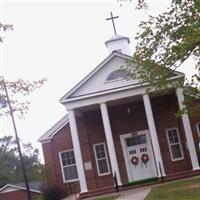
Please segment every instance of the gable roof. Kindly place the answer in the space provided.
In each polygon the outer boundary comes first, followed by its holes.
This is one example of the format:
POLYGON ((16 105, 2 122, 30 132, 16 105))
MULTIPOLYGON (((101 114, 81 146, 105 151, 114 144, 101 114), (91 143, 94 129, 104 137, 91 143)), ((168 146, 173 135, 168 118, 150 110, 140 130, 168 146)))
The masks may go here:
MULTIPOLYGON (((88 79, 92 79, 92 77, 96 75, 108 62, 115 57, 121 58, 127 60, 132 60, 132 57, 118 52, 116 51, 114 51, 107 57, 95 68, 79 82, 68 92, 60 99, 60 103, 64 104, 70 101, 73 101, 74 97, 78 97, 76 95, 77 91, 79 91, 84 84, 90 80, 88 79), (76 94, 75 95, 75 96, 72 95, 76 94)), ((174 74, 178 76, 173 78, 174 79, 179 78, 184 76, 184 73, 176 71, 174 71, 174 74)), ((104 92, 104 89, 103 89, 99 91, 93 91, 91 92, 92 94, 100 92, 104 92)), ((90 96, 87 96, 91 94, 86 92, 83 96, 81 93, 81 96, 89 97, 90 96)), ((132 85, 134 83, 129 82, 129 83, 130 84, 126 85, 126 89, 128 85, 132 85)), ((114 88, 112 89, 107 89, 111 92, 112 92, 114 88)), ((138 81, 137 85, 140 86, 141 86, 138 81)), ((118 85, 115 89, 117 89, 118 85)), ((135 82, 134 85, 136 84, 135 82)))
MULTIPOLYGON (((30 182, 29 183, 29 187, 31 192, 42 193, 41 189, 42 189, 44 183, 40 181, 32 181, 30 182)), ((4 187, 0 188, 0 192, 2 192, 8 188, 12 188, 22 190, 26 190, 26 188, 25 183, 21 182, 17 183, 10 183, 5 185, 4 187)))
POLYGON ((54 135, 58 133, 58 131, 62 129, 69 121, 68 118, 68 114, 67 114, 63 117, 56 123, 46 132, 38 139, 38 143, 39 142, 43 143, 48 142, 52 139, 54 135))
POLYGON ((123 58, 129 60, 133 59, 131 58, 133 57, 117 52, 118 51, 113 51, 109 56, 105 58, 102 62, 87 75, 77 84, 68 92, 60 99, 60 103, 64 103, 67 98, 69 97, 76 91, 95 74, 107 63, 112 59, 117 56, 118 57, 123 58))
MULTIPOLYGON (((60 103, 64 104, 65 102, 66 104, 67 100, 72 100, 73 102, 73 94, 77 92, 82 86, 98 72, 110 61, 115 57, 121 58, 127 60, 132 60, 132 57, 118 52, 116 51, 114 51, 108 56, 95 68, 79 82, 68 92, 60 99, 60 103)), ((50 142, 54 136, 55 135, 67 124, 69 123, 68 115, 66 115, 62 118, 56 123, 46 132, 38 139, 39 142, 44 143, 50 142)), ((174 71, 175 77, 171 77, 174 79, 182 77, 184 77, 184 73, 178 71, 174 71)), ((118 88, 115 88, 115 91, 120 91, 125 89, 128 87, 122 87, 118 88)), ((110 90, 108 91, 105 92, 111 92, 114 90, 110 90)), ((135 87, 136 84, 133 84, 132 87, 135 87)), ((88 97, 92 95, 91 94, 87 94, 88 97)))

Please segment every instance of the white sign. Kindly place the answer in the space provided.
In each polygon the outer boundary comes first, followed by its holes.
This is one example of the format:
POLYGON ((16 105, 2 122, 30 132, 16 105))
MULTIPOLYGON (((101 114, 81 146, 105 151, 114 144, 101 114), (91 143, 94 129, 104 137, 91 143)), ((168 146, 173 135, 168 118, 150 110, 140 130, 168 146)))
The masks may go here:
POLYGON ((84 162, 85 171, 86 170, 91 170, 92 169, 92 165, 91 161, 86 161, 88 162, 84 162))

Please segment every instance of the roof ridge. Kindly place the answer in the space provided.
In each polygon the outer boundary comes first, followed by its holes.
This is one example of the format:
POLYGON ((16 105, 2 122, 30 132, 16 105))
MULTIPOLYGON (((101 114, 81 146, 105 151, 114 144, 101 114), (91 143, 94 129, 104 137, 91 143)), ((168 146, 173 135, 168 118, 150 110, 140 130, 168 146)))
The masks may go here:
POLYGON ((69 122, 68 115, 67 113, 66 115, 65 115, 50 128, 38 139, 38 142, 42 142, 40 143, 46 142, 52 139, 55 134, 69 122))

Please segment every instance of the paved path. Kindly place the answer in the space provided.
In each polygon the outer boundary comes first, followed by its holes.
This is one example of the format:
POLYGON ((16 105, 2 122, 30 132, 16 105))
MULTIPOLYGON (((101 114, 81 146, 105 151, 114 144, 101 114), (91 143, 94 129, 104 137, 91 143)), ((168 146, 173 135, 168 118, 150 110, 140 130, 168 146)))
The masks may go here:
MULTIPOLYGON (((148 194, 151 190, 151 188, 153 187, 149 186, 144 188, 133 189, 122 191, 121 191, 117 193, 108 194, 102 195, 102 197, 105 196, 107 197, 112 196, 120 196, 115 200, 144 200, 144 199, 148 194)), ((76 198, 76 196, 75 195, 71 195, 66 198, 62 200, 75 200, 76 198)), ((93 200, 100 197, 100 196, 98 197, 92 197, 84 199, 85 200, 93 200)))
POLYGON ((143 189, 135 189, 133 190, 120 192, 120 196, 116 199, 119 200, 144 200, 144 199, 148 194, 151 190, 151 188, 147 188, 143 189))

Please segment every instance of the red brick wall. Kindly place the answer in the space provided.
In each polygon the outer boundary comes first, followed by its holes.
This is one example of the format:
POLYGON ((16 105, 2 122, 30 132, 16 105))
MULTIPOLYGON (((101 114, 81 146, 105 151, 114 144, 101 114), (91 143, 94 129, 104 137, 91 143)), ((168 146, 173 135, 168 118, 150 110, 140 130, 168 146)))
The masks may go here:
MULTIPOLYGON (((178 119, 174 116, 178 108, 177 97, 173 94, 151 98, 151 103, 160 145, 163 160, 166 174, 169 175, 173 173, 179 172, 191 169, 191 163, 188 151, 185 142, 186 140, 181 118, 178 119), (172 162, 171 159, 165 130, 173 127, 177 127, 179 131, 182 146, 184 154, 184 159, 179 161, 172 162)), ((76 117, 77 122, 82 154, 83 160, 84 162, 91 161, 93 170, 85 171, 89 191, 98 188, 113 186, 113 181, 112 174, 104 176, 98 176, 94 154, 93 145, 100 142, 106 142, 102 119, 100 109, 87 112, 84 112, 82 116, 76 117)), ((110 107, 108 109, 113 135, 120 171, 121 178, 123 183, 127 183, 128 179, 121 145, 119 136, 130 132, 148 129, 148 126, 145 111, 142 99, 137 102, 110 107), (131 111, 129 114, 126 110, 131 107, 131 111)), ((54 136, 53 140, 49 143, 43 144, 43 148, 49 186, 58 185, 63 189, 69 193, 69 184, 64 184, 62 177, 59 159, 58 152, 73 148, 72 142, 70 134, 69 124, 68 124, 54 136)), ((195 141, 196 141, 197 135, 194 125, 200 118, 190 118, 195 141)), ((78 182, 76 182, 71 184, 72 190, 74 192, 80 191, 78 182)))
POLYGON ((184 131, 181 118, 176 118, 175 113, 177 113, 178 109, 177 100, 176 96, 172 94, 172 95, 163 96, 154 98, 151 99, 153 114, 154 112, 154 116, 158 137, 161 151, 162 157, 164 164, 165 171, 167 175, 178 172, 191 169, 191 163, 188 150, 186 148, 186 144, 185 142, 186 140, 184 131), (172 127, 177 127, 179 132, 180 137, 184 155, 184 159, 182 160, 172 162, 171 158, 166 134, 166 129, 170 128, 174 128, 172 127))
MULTIPOLYGON (((106 143, 102 119, 101 115, 100 110, 97 110, 85 113, 84 113, 83 117, 79 118, 77 121, 78 126, 78 130, 80 137, 81 148, 82 152, 84 152, 83 156, 83 160, 86 161, 91 161, 92 163, 92 168, 95 170, 90 170, 86 171, 86 177, 88 184, 88 188, 90 189, 94 189, 104 187, 112 187, 113 183, 113 181, 112 174, 103 176, 98 176, 94 152, 93 149, 93 144, 104 142, 106 143)), ((107 154, 108 153, 108 149, 106 145, 107 154)))
POLYGON ((58 186, 60 187, 60 189, 70 194, 72 189, 73 192, 79 192, 80 190, 79 184, 77 180, 77 182, 69 183, 64 183, 59 159, 59 152, 73 148, 72 141, 70 133, 69 125, 68 124, 62 128, 59 132, 59 133, 54 136, 52 141, 48 143, 45 143, 42 145, 43 149, 44 158, 48 184, 49 187, 58 186))
MULTIPOLYGON (((193 135, 195 146, 197 153, 197 155, 200 163, 200 153, 199 146, 200 138, 199 138, 196 126, 197 123, 200 123, 200 111, 195 109, 197 108, 193 106, 198 104, 199 105, 200 105, 200 101, 196 101, 198 100, 194 101, 193 101, 191 105, 188 108, 189 112, 189 114, 191 110, 190 121, 192 130, 193 134, 193 135)), ((198 108, 199 110, 199 107, 198 108)))
MULTIPOLYGON (((22 190, 18 190, 18 191, 9 192, 5 193, 0 193, 0 200, 27 200, 27 195, 26 191, 22 190)), ((38 193, 31 192, 31 194, 32 200, 33 200, 40 196, 40 194, 38 193)))

